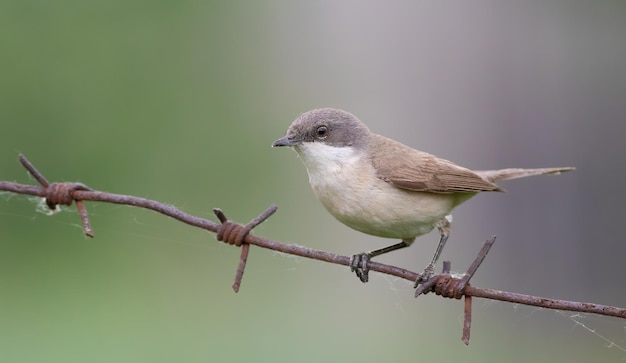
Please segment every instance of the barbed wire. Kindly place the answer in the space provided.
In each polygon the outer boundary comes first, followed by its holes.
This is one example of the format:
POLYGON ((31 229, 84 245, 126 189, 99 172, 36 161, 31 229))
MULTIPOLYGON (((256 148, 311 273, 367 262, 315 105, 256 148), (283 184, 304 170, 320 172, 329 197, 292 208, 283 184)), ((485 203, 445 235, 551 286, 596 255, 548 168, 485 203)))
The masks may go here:
MULTIPOLYGON (((243 225, 230 221, 221 209, 213 209, 220 223, 188 214, 172 206, 152 200, 134 196, 110 193, 95 190, 81 183, 71 182, 50 183, 21 153, 18 160, 40 184, 40 186, 4 181, 0 181, 0 190, 19 194, 43 197, 48 207, 53 210, 60 204, 69 206, 74 203, 77 207, 85 235, 91 238, 95 236, 83 201, 91 201, 127 205, 152 210, 192 226, 216 233, 217 240, 242 248, 233 286, 235 292, 239 292, 251 245, 302 257, 335 264, 350 266, 350 257, 259 237, 250 233, 252 229, 269 218, 277 209, 277 205, 272 205, 248 223, 243 225)), ((626 320, 626 309, 593 303, 559 300, 472 286, 469 282, 495 242, 496 237, 492 236, 484 244, 474 261, 463 275, 451 275, 451 262, 444 261, 442 272, 416 288, 415 297, 433 292, 445 298, 464 299, 464 319, 462 341, 468 345, 470 338, 472 297, 476 297, 558 310, 581 312, 621 318, 626 320)), ((371 261, 369 265, 370 270, 402 278, 413 282, 418 277, 417 273, 398 267, 371 261)))

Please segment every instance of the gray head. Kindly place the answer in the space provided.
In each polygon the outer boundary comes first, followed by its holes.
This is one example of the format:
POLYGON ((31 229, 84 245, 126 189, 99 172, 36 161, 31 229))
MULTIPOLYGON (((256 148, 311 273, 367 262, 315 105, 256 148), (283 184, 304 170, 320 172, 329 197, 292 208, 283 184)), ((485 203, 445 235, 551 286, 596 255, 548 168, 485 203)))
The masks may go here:
POLYGON ((366 143, 370 131, 360 120, 350 113, 342 110, 330 108, 322 108, 309 111, 299 116, 289 127, 285 136, 275 141, 272 145, 273 147, 282 146, 290 146, 297 147, 304 143, 313 143, 317 142, 336 147, 341 147, 352 146, 357 148, 366 143))

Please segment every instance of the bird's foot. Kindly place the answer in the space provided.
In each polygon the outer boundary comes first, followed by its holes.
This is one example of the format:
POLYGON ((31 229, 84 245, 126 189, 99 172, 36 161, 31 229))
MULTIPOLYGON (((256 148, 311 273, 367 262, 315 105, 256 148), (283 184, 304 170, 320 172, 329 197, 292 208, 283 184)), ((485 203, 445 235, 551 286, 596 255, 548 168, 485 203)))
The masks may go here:
POLYGON ((369 253, 362 253, 353 255, 350 260, 350 267, 351 271, 356 273, 357 277, 364 283, 368 282, 369 264, 371 257, 369 253))
POLYGON ((414 284, 414 288, 417 288, 419 285, 424 283, 428 281, 434 274, 434 265, 431 263, 426 267, 422 273, 418 275, 414 284))

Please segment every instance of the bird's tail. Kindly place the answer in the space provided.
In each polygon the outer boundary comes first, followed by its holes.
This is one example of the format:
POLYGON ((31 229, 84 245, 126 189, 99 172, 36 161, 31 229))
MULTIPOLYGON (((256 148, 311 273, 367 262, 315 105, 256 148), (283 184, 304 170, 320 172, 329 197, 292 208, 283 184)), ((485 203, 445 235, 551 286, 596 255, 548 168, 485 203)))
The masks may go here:
POLYGON ((527 169, 515 168, 495 170, 491 170, 475 171, 475 173, 479 175, 483 178, 491 182, 496 182, 496 181, 513 179, 531 176, 547 174, 561 174, 559 173, 575 170, 575 167, 562 167, 558 168, 549 168, 527 169))

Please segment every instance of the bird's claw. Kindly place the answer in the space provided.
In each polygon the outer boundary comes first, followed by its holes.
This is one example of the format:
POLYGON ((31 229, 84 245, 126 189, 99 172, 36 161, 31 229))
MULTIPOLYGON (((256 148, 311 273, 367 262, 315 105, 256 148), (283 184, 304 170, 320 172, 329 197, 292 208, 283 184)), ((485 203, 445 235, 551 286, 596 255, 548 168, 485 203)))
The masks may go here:
POLYGON ((369 263, 371 258, 368 253, 361 253, 352 256, 350 260, 350 267, 351 271, 355 273, 360 280, 364 283, 368 282, 369 277, 368 272, 369 274, 369 263))
POLYGON ((418 275, 414 284, 414 288, 417 288, 419 285, 424 283, 431 279, 431 278, 434 274, 434 265, 431 263, 426 267, 422 273, 418 275))

